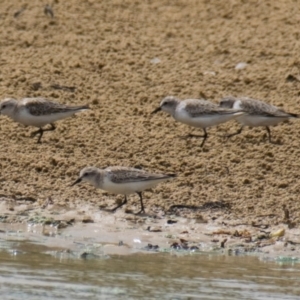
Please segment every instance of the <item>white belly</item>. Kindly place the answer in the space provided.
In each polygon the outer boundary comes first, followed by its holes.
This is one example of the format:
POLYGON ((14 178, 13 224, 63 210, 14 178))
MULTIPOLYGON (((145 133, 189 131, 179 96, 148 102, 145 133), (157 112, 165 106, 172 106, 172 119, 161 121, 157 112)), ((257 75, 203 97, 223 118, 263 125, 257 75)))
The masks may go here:
POLYGON ((102 187, 100 188, 108 192, 110 192, 116 194, 124 194, 122 195, 130 194, 138 192, 141 192, 147 189, 149 189, 155 186, 161 182, 168 180, 166 179, 156 180, 142 181, 138 182, 122 183, 114 183, 109 180, 105 178, 102 187))
POLYGON ((195 117, 193 118, 189 116, 185 110, 181 109, 177 111, 174 117, 175 119, 176 120, 180 122, 194 127, 201 128, 205 128, 218 125, 219 124, 223 123, 236 118, 239 114, 239 113, 234 114, 218 115, 220 114, 208 115, 204 115, 199 117, 195 117))
POLYGON ((281 122, 288 119, 289 118, 270 117, 261 116, 255 115, 250 115, 244 114, 244 115, 237 117, 237 121, 241 124, 247 126, 253 127, 262 126, 271 126, 276 125, 281 122))
POLYGON ((18 114, 14 118, 15 121, 25 125, 31 126, 42 127, 46 125, 71 116, 76 112, 72 111, 62 113, 48 114, 50 115, 35 116, 30 114, 25 110, 23 110, 18 114))

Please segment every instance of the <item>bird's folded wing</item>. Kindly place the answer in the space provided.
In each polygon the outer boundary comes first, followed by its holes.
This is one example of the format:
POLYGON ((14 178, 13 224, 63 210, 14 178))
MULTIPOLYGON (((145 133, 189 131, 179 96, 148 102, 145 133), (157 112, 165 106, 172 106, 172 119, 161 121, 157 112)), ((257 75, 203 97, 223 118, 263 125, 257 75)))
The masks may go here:
POLYGON ((221 107, 213 103, 207 102, 209 101, 201 102, 200 101, 197 103, 187 103, 185 107, 186 112, 193 118, 202 117, 200 116, 209 115, 220 115, 233 114, 241 110, 235 110, 224 108, 221 107))
POLYGON ((115 183, 122 183, 137 182, 144 181, 157 180, 165 178, 169 178, 169 176, 167 175, 154 174, 150 174, 142 170, 132 169, 115 169, 107 172, 109 172, 109 174, 110 180, 115 183))

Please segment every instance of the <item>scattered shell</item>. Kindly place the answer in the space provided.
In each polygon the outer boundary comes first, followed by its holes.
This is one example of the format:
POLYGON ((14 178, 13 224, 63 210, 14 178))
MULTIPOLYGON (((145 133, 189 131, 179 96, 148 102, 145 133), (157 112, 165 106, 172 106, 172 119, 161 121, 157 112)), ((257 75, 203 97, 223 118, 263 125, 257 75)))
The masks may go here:
POLYGON ((279 237, 284 236, 285 232, 285 229, 280 229, 274 232, 270 233, 270 237, 279 237))
POLYGON ((204 70, 203 75, 210 75, 215 76, 216 74, 216 72, 212 71, 205 71, 204 70))
POLYGON ((149 232, 162 232, 162 229, 160 227, 156 227, 148 226, 147 229, 149 232))
POLYGON ((248 64, 244 62, 242 62, 238 63, 235 67, 235 70, 242 70, 246 68, 248 64))
POLYGON ((156 57, 152 59, 151 58, 150 63, 154 64, 157 64, 161 62, 162 61, 158 58, 156 57))

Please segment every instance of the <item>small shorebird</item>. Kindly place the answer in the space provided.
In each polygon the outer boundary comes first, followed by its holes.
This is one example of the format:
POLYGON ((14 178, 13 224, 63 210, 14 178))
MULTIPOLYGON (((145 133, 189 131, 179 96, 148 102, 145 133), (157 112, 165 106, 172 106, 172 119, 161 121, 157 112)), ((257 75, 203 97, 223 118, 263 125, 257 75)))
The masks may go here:
POLYGON ((209 101, 201 99, 188 99, 180 101, 178 98, 171 96, 166 96, 161 102, 159 107, 152 112, 152 114, 156 113, 161 110, 166 112, 170 114, 176 120, 182 123, 198 128, 202 128, 204 135, 202 136, 190 134, 187 136, 192 137, 199 137, 204 138, 202 142, 201 147, 203 147, 208 135, 206 129, 208 127, 214 126, 228 121, 237 117, 243 114, 243 111, 240 110, 223 108, 209 101))
POLYGON ((90 108, 86 105, 80 106, 69 106, 50 101, 43 98, 24 98, 20 101, 10 98, 8 98, 3 100, 0 104, 0 114, 7 116, 13 120, 26 126, 32 126, 39 127, 39 129, 31 134, 31 136, 39 135, 37 143, 40 143, 44 132, 47 131, 52 131, 56 129, 53 123, 56 121, 69 117, 76 113, 90 108), (51 128, 45 129, 41 128, 46 125, 51 124, 51 128))
POLYGON ((288 113, 281 109, 275 106, 269 104, 262 101, 246 97, 240 97, 238 98, 230 96, 221 99, 219 103, 220 107, 238 109, 245 111, 245 114, 236 118, 237 121, 242 125, 238 131, 234 133, 227 135, 228 138, 240 134, 245 126, 255 127, 262 126, 266 128, 268 135, 269 142, 272 143, 271 136, 271 132, 269 126, 273 126, 283 121, 287 120, 291 118, 298 118, 298 114, 288 113))
POLYGON ((127 203, 127 195, 134 193, 137 193, 140 199, 141 209, 138 213, 145 212, 144 208, 142 196, 142 191, 149 189, 155 186, 159 183, 176 177, 176 174, 155 174, 146 172, 146 171, 134 168, 113 166, 103 169, 99 169, 95 167, 87 167, 82 169, 80 173, 79 178, 70 186, 72 186, 82 181, 86 181, 88 182, 97 188, 116 194, 122 194, 126 196, 123 202, 112 209, 113 212, 127 203))

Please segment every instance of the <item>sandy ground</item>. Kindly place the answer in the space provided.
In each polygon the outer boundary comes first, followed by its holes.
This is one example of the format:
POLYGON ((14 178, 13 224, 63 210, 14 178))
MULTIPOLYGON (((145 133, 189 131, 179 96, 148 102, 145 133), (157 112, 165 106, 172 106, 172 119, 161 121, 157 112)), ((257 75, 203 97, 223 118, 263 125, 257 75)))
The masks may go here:
MULTIPOLYGON (((255 97, 296 113, 300 113, 299 34, 299 1, 162 1, 125 1, 121 0, 99 1, 55 1, 51 4, 54 16, 46 15, 42 1, 29 1, 3 0, 0 4, 0 41, 1 45, 0 66, 0 97, 29 97, 40 96, 68 104, 89 104, 92 110, 57 123, 57 131, 45 133, 40 146, 30 136, 31 128, 25 128, 4 117, 0 119, 1 132, 0 139, 0 193, 2 205, 1 219, 13 222, 25 221, 33 216, 23 212, 29 210, 37 214, 48 206, 44 205, 50 197, 58 210, 76 211, 79 217, 84 206, 95 209, 112 207, 118 197, 96 190, 87 184, 70 187, 82 167, 89 165, 103 167, 111 165, 136 166, 155 172, 177 173, 179 178, 145 193, 145 206, 148 215, 172 213, 190 219, 201 219, 207 222, 255 224, 282 225, 288 230, 298 230, 300 217, 299 182, 300 124, 298 120, 282 124, 272 129, 275 144, 268 144, 264 128, 248 129, 225 143, 222 135, 240 128, 234 121, 210 129, 208 141, 203 149, 199 147, 201 141, 196 139, 184 140, 179 137, 192 132, 196 134, 200 131, 175 122, 172 118, 162 113, 152 116, 151 112, 166 95, 174 95, 183 99, 204 97, 215 102, 227 95, 255 97), (192 205, 199 209, 170 209, 171 205, 192 205), (244 69, 236 70, 236 64, 247 63, 244 69), (55 89, 53 84, 72 88, 55 89), (289 212, 284 214, 283 204, 289 212)), ((139 211, 138 197, 132 195, 126 209, 139 211)), ((101 224, 101 218, 93 221, 101 224)))

